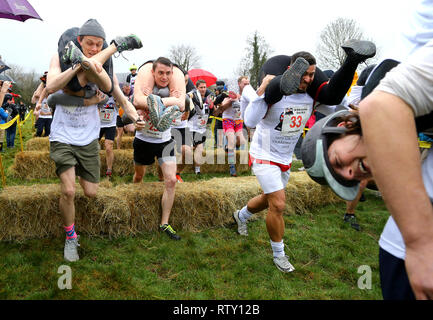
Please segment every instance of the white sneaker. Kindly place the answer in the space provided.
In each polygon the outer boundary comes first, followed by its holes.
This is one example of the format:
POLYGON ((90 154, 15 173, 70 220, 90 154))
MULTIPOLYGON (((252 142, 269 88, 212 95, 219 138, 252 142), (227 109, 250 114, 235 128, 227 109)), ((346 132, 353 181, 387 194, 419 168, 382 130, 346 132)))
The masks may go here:
POLYGON ((275 256, 273 260, 275 264, 280 271, 288 273, 294 271, 295 269, 292 264, 288 261, 288 257, 286 255, 281 257, 275 258, 275 256))
POLYGON ((233 218, 237 224, 238 228, 238 233, 243 236, 248 236, 247 223, 248 222, 242 222, 239 217, 239 214, 240 210, 236 210, 233 214, 233 218))
POLYGON ((64 254, 64 259, 69 262, 74 262, 79 260, 79 257, 77 248, 80 246, 79 241, 79 237, 78 237, 74 239, 66 239, 65 241, 64 254))

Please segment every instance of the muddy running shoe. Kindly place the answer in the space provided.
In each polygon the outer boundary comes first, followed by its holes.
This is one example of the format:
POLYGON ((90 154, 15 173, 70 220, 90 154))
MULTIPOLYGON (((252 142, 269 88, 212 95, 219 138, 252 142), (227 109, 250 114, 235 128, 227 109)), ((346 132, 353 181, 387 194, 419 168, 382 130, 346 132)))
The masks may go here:
POLYGON ((296 60, 283 74, 280 81, 280 91, 285 95, 290 95, 296 93, 299 87, 302 77, 309 67, 309 63, 302 57, 298 57, 296 60))
POLYGON ((343 218, 344 222, 349 223, 351 227, 355 229, 356 231, 360 231, 360 226, 357 222, 355 215, 346 213, 343 218))
POLYGON ((181 237, 177 235, 175 230, 168 224, 165 224, 161 226, 160 227, 161 232, 165 232, 171 239, 176 240, 180 240, 181 238, 181 237))
POLYGON ((112 40, 110 44, 114 43, 116 47, 118 52, 120 53, 124 51, 130 51, 136 49, 142 48, 142 43, 140 39, 135 35, 131 34, 132 35, 125 36, 121 36, 117 37, 113 40, 112 40))
POLYGON ((157 129, 162 132, 167 130, 172 124, 173 120, 181 115, 181 113, 178 106, 170 106, 166 108, 165 108, 162 113, 160 117, 160 119, 157 126, 157 129))
POLYGON ((292 264, 288 261, 288 257, 285 255, 286 256, 278 257, 273 259, 274 263, 276 266, 280 271, 288 273, 294 271, 295 269, 292 264))
POLYGON ((233 214, 233 218, 238 227, 238 231, 237 229, 238 234, 244 236, 248 236, 247 224, 246 220, 245 222, 240 221, 239 214, 240 210, 236 210, 233 214))
POLYGON ((149 114, 150 120, 154 127, 157 128, 158 124, 159 123, 161 114, 162 114, 165 107, 160 97, 152 94, 150 94, 147 99, 148 108, 149 110, 149 114))
POLYGON ((85 58, 81 50, 77 47, 73 41, 69 41, 67 45, 65 47, 63 51, 62 57, 62 61, 64 64, 74 66, 80 63, 82 67, 87 70, 90 68, 88 64, 82 60, 85 58))
POLYGON ((359 63, 363 62, 367 59, 375 56, 376 52, 376 47, 374 43, 370 41, 352 39, 345 42, 342 46, 342 48, 348 56, 354 59, 359 63))
POLYGON ((183 183, 184 182, 179 173, 177 173, 176 176, 176 178, 179 183, 183 183))
POLYGON ((67 239, 65 240, 64 253, 64 259, 69 262, 74 262, 79 260, 79 257, 77 248, 80 246, 79 241, 79 236, 76 237, 78 238, 72 239, 67 239))

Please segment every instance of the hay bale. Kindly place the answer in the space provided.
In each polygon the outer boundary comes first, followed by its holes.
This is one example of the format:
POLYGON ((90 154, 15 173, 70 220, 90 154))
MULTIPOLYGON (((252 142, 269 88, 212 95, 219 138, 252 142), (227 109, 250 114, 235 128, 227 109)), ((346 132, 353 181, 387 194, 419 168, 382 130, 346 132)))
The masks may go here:
MULTIPOLYGON (((157 231, 161 217, 161 200, 165 184, 159 182, 132 184, 123 184, 113 187, 108 183, 100 186, 97 197, 93 199, 89 199, 83 195, 81 187, 77 186, 77 193, 75 202, 76 210, 76 222, 78 232, 92 236, 107 235, 111 237, 133 235, 143 231, 157 231)), ((209 227, 222 226, 232 222, 232 212, 242 207, 254 196, 261 194, 261 189, 255 177, 230 178, 215 178, 210 180, 177 184, 175 198, 169 222, 177 229, 195 232, 209 227)), ((58 207, 60 192, 58 185, 38 185, 37 189, 33 186, 6 187, 0 194, 0 240, 19 240, 63 235, 62 222, 58 207)), ((318 206, 341 201, 331 190, 312 181, 305 172, 291 173, 291 178, 286 189, 286 205, 285 214, 302 214, 318 206)), ((264 216, 265 212, 261 212, 258 217, 264 216)))
MULTIPOLYGON (((27 151, 23 152, 18 152, 15 157, 14 162, 10 169, 13 176, 20 179, 28 180, 46 178, 56 178, 55 167, 54 161, 50 159, 49 151, 27 151)), ((112 171, 115 176, 134 175, 133 149, 120 150, 114 149, 114 159, 112 171)), ((228 173, 229 171, 227 156, 224 151, 217 153, 208 151, 208 163, 201 164, 201 173, 228 173)), ((251 171, 248 164, 243 160, 246 154, 245 152, 236 151, 237 162, 236 167, 238 173, 243 173, 251 171)), ((101 167, 100 171, 101 177, 105 177, 106 167, 106 151, 101 149, 100 154, 101 167)), ((154 176, 158 175, 157 171, 158 165, 157 160, 155 163, 147 168, 146 173, 154 176)), ((186 166, 183 173, 194 173, 194 167, 192 164, 186 166)), ((180 155, 177 155, 179 163, 181 160, 180 155)))
POLYGON ((24 148, 28 151, 49 151, 49 138, 47 137, 36 137, 28 140, 26 144, 26 148, 24 148))
POLYGON ((55 168, 55 164, 53 160, 49 157, 49 151, 26 151, 16 153, 13 165, 9 169, 14 177, 24 180, 40 179, 45 178, 56 178, 55 168))
MULTIPOLYGON (((64 235, 62 219, 59 209, 60 186, 56 184, 51 185, 25 186, 6 187, 0 194, 0 240, 7 241, 20 241, 32 238, 44 238, 64 235)), ((130 213, 128 209, 128 205, 122 197, 113 193, 108 189, 101 187, 96 198, 90 199, 84 196, 81 187, 77 184, 75 201, 76 211, 76 223, 82 233, 92 236, 107 235, 111 237, 123 236, 131 234, 129 229, 130 213)))
MULTIPOLYGON (((49 139, 48 137, 36 137, 28 140, 26 144, 25 150, 28 151, 48 151, 50 150, 49 139)), ((133 149, 133 143, 134 137, 132 136, 122 136, 121 149, 133 149)), ((99 141, 100 143, 101 150, 105 150, 105 137, 104 137, 99 141)), ((114 141, 114 148, 117 148, 116 143, 116 141, 114 141)))
MULTIPOLYGON (((123 135, 121 141, 121 150, 129 149, 133 149, 133 141, 135 137, 133 136, 129 136, 123 135)), ((100 144, 101 150, 105 150, 105 137, 103 137, 102 139, 101 137, 100 144)), ((116 139, 114 142, 114 149, 117 149, 116 139)))

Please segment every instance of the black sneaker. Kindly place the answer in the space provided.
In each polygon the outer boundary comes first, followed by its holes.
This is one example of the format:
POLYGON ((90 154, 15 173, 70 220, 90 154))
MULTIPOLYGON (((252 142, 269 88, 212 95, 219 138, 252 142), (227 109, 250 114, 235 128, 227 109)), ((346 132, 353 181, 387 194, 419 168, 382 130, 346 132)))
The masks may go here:
POLYGON ((89 67, 87 64, 83 63, 84 56, 81 50, 77 47, 73 41, 69 41, 68 43, 63 50, 62 59, 63 64, 74 66, 78 64, 81 64, 84 69, 89 69, 89 67))
POLYGON ((360 231, 360 226, 357 222, 357 220, 354 214, 351 214, 345 213, 344 218, 343 217, 344 222, 349 223, 351 227, 358 231, 360 231))
POLYGON ((175 230, 168 224, 165 224, 159 227, 161 231, 166 233, 171 239, 176 240, 180 240, 181 238, 181 237, 177 235, 175 230))
POLYGON ((283 74, 280 81, 280 90, 285 96, 290 95, 296 93, 298 89, 301 82, 302 77, 309 67, 309 63, 302 57, 298 57, 296 60, 283 74))
POLYGON ((135 49, 139 49, 143 47, 141 40, 135 35, 132 34, 127 36, 122 37, 122 36, 117 37, 113 40, 112 40, 110 44, 114 43, 117 48, 118 53, 125 51, 130 51, 135 49))
POLYGON ((355 59, 359 63, 363 62, 367 59, 375 56, 376 52, 376 47, 374 43, 370 41, 352 39, 347 41, 342 45, 342 49, 344 50, 347 55, 355 59))

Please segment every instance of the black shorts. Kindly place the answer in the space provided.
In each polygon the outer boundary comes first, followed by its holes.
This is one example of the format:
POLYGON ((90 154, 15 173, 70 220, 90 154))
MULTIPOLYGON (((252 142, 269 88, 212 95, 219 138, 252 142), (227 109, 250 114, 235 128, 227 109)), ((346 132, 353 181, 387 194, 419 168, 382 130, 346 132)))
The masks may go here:
POLYGON ((184 145, 190 145, 191 147, 191 133, 188 128, 171 128, 172 139, 175 141, 176 145, 176 149, 178 153, 181 153, 181 147, 184 145))
POLYGON ((193 132, 193 147, 195 147, 201 144, 204 144, 206 140, 206 132, 202 133, 204 134, 197 132, 193 132))
POLYGON ((121 128, 125 127, 124 126, 124 124, 122 120, 122 116, 121 118, 118 114, 116 120, 116 127, 121 128))
POLYGON ((380 277, 383 299, 386 300, 415 300, 415 297, 411 287, 409 281, 405 267, 405 261, 394 256, 389 253, 381 248, 380 247, 379 253, 379 257, 380 277))
POLYGON ((101 127, 100 132, 99 141, 104 135, 105 137, 105 139, 108 140, 114 141, 116 134, 116 127, 112 126, 114 127, 110 127, 102 128, 101 127))
POLYGON ((166 142, 162 143, 151 143, 143 141, 137 138, 135 138, 133 142, 134 156, 134 161, 136 165, 150 165, 154 163, 156 157, 160 165, 165 162, 176 162, 175 152, 174 154, 175 141, 172 139, 166 142))

